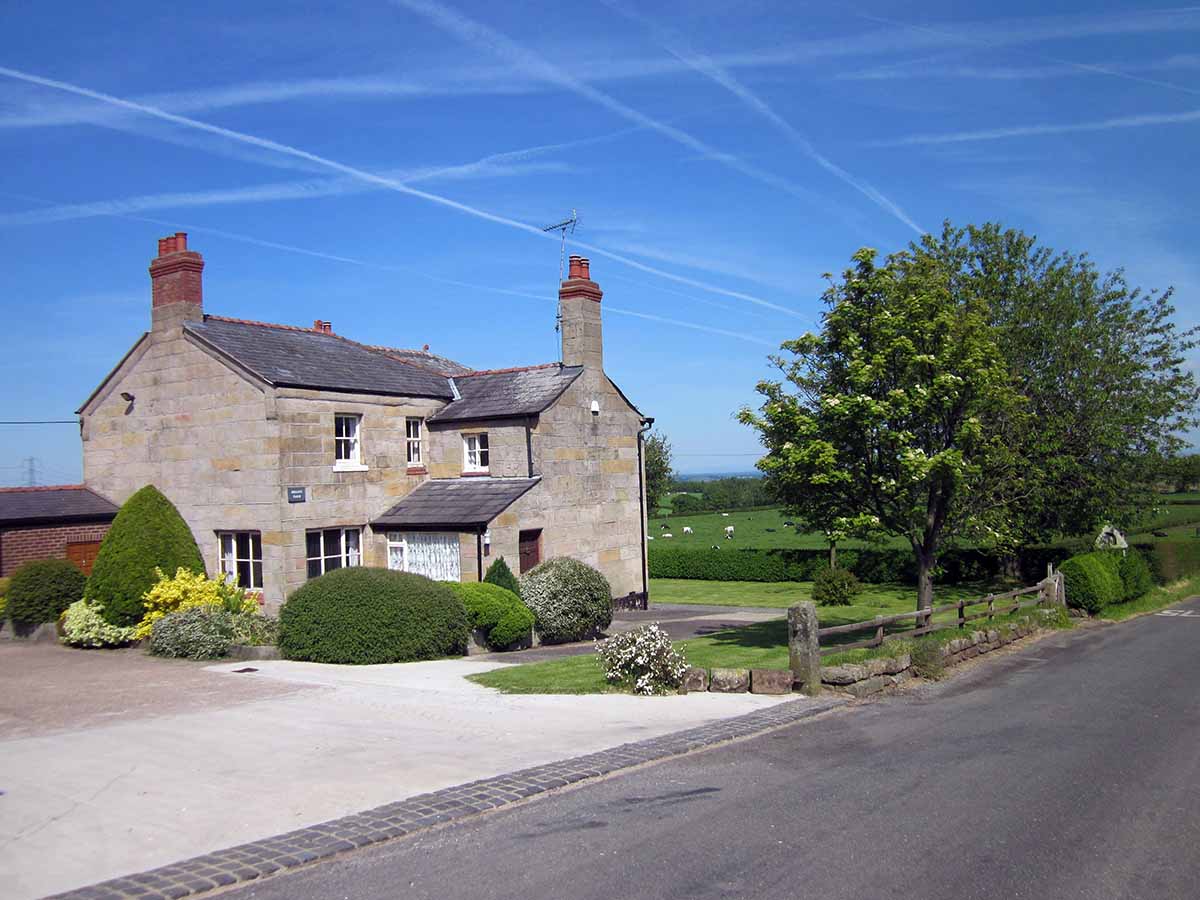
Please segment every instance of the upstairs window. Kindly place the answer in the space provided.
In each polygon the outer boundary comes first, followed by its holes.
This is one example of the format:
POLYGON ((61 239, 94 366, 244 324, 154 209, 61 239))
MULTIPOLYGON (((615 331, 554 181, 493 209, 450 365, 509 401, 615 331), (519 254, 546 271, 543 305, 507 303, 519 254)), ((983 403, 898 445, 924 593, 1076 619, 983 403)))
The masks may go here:
POLYGON ((489 446, 487 433, 463 434, 464 450, 464 472, 486 472, 489 468, 489 446))
POLYGON ((411 468, 418 468, 423 465, 422 446, 422 439, 423 419, 410 417, 406 421, 406 433, 407 465, 411 468))
POLYGON ((335 466, 342 467, 353 467, 361 465, 360 439, 361 423, 361 416, 348 414, 336 414, 335 419, 335 466))
POLYGON ((359 528, 333 528, 306 532, 307 577, 313 578, 342 567, 361 565, 361 533, 359 528))
POLYGON ((259 590, 263 589, 263 558, 260 532, 241 531, 239 532, 222 532, 218 534, 220 549, 220 568, 223 576, 236 576, 238 586, 246 589, 259 590))

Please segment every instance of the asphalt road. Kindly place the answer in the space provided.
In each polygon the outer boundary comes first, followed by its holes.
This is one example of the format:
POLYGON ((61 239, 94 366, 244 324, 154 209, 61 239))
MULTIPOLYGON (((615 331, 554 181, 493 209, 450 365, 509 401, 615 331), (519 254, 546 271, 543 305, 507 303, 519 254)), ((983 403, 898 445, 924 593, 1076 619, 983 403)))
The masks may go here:
POLYGON ((231 892, 237 898, 392 900, 396 898, 496 898, 596 900, 618 898, 954 898, 1196 899, 1200 894, 1200 603, 1193 601, 1193 616, 1149 616, 1123 625, 1080 630, 980 660, 972 669, 938 685, 793 726, 743 742, 654 765, 452 827, 352 854, 231 892))

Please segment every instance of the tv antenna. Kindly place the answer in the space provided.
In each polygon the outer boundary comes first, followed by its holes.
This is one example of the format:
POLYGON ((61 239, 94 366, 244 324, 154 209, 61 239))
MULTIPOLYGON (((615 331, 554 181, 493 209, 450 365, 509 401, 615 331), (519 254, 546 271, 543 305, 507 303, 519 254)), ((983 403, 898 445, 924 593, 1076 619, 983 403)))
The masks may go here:
MULTIPOLYGON (((544 227, 542 231, 548 233, 557 231, 561 233, 560 257, 559 286, 556 286, 556 292, 561 284, 564 275, 565 255, 565 243, 568 232, 573 234, 578 221, 577 212, 573 209, 570 217, 560 222, 544 227)), ((561 309, 561 304, 559 304, 556 312, 555 329, 556 334, 560 330, 562 316, 561 309)))

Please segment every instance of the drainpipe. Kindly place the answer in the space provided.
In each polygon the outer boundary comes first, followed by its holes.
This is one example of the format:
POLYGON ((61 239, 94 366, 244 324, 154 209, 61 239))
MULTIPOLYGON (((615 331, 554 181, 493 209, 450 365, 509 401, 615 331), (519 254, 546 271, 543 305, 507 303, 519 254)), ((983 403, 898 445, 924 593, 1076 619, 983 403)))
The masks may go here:
POLYGON ((534 477, 534 468, 532 456, 532 443, 531 432, 533 417, 526 417, 525 431, 527 458, 527 475, 530 479, 534 477))
POLYGON ((484 577, 483 566, 483 530, 479 530, 476 535, 477 539, 477 581, 482 582, 484 577))
POLYGON ((644 436, 652 427, 655 420, 651 417, 646 417, 642 420, 642 427, 637 433, 639 492, 639 519, 641 538, 641 550, 643 594, 646 599, 647 609, 649 606, 647 544, 646 535, 646 522, 647 518, 646 497, 644 479, 644 436))

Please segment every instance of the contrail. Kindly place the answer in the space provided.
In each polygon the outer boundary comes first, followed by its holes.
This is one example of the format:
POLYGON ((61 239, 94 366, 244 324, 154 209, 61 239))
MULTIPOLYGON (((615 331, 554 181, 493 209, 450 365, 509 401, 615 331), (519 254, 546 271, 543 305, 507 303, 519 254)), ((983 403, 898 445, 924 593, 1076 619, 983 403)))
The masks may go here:
POLYGON ((626 7, 618 0, 603 0, 606 6, 623 16, 648 29, 671 55, 727 90, 749 107, 769 121, 806 155, 827 171, 862 194, 875 204, 921 236, 927 231, 913 221, 899 206, 870 184, 856 177, 821 153, 811 141, 781 116, 768 104, 739 81, 711 57, 693 53, 676 38, 671 38, 646 17, 626 7))
POLYGON ((465 42, 492 52, 534 76, 588 99, 620 116, 665 136, 710 160, 718 162, 764 184, 810 202, 823 202, 811 191, 776 175, 746 163, 736 156, 711 146, 685 131, 651 117, 627 105, 574 76, 492 28, 439 4, 425 0, 391 0, 394 4, 419 15, 465 42))
MULTIPOLYGON (((0 67, 0 75, 28 83, 55 89, 144 114, 148 116, 298 159, 304 160, 377 186, 422 199, 476 218, 518 230, 542 239, 557 240, 555 236, 546 233, 534 226, 395 181, 286 144, 204 122, 66 82, 32 74, 6 67, 0 67)), ((746 293, 727 289, 653 267, 594 245, 575 240, 574 245, 629 266, 688 286, 752 303, 793 317, 805 318, 796 311, 746 293)))

